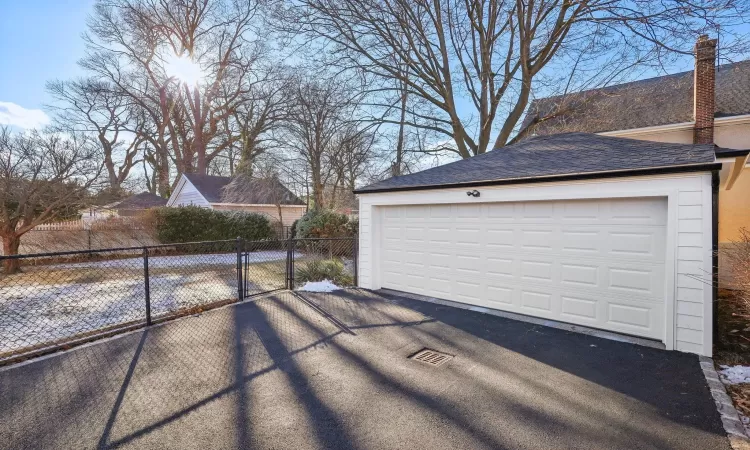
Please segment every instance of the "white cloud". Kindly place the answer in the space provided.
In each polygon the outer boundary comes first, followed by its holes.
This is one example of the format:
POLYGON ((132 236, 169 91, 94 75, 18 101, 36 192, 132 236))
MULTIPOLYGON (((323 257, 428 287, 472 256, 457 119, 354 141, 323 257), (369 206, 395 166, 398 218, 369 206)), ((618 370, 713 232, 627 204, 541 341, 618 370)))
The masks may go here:
POLYGON ((41 127, 49 123, 50 119, 42 110, 36 109, 27 109, 14 103, 0 101, 0 125, 9 125, 25 129, 41 127))

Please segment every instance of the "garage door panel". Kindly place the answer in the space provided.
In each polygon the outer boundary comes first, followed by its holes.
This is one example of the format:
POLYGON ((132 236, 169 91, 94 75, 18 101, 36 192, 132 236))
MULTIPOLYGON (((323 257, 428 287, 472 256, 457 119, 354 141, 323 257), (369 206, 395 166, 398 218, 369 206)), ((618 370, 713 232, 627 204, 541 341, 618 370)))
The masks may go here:
POLYGON ((479 247, 482 242, 482 236, 483 234, 481 228, 477 226, 472 227, 462 226, 456 226, 453 235, 453 242, 456 248, 470 247, 472 248, 479 247))
POLYGON ((626 229, 619 228, 607 231, 606 248, 607 253, 616 257, 624 257, 664 262, 666 253, 666 243, 663 237, 663 227, 654 227, 652 228, 626 229))
POLYGON ((515 259, 511 258, 491 256, 487 256, 485 270, 488 275, 503 277, 512 277, 516 276, 515 269, 518 265, 515 259))
POLYGON ((516 291, 512 288, 504 286, 499 286, 488 283, 487 286, 487 292, 486 299, 490 307, 494 303, 498 303, 503 305, 507 307, 509 305, 513 305, 516 291))
POLYGON ((554 262, 535 260, 521 260, 521 274, 520 278, 523 280, 527 280, 537 282, 551 283, 553 280, 554 262))
POLYGON ((602 215, 600 210, 602 206, 600 203, 585 201, 565 201, 560 203, 559 207, 561 211, 561 218, 564 224, 566 222, 581 221, 587 223, 596 222, 600 222, 602 215))
POLYGON ((516 203, 498 203, 496 204, 488 204, 486 207, 486 216, 487 220, 504 222, 513 221, 516 219, 516 203))
POLYGON ((609 221, 613 224, 624 223, 631 225, 639 224, 642 225, 652 225, 665 226, 667 219, 667 213, 664 200, 659 198, 649 199, 638 198, 640 199, 628 199, 612 200, 611 204, 609 221))
POLYGON ((522 229, 520 233, 520 243, 522 249, 528 249, 538 251, 549 251, 553 250, 559 240, 560 239, 556 239, 555 232, 553 229, 522 229))
POLYGON ((381 255, 383 286, 450 300, 656 338, 663 338, 665 270, 665 245, 666 199, 614 199, 597 201, 570 201, 420 206, 399 206, 400 213, 388 213, 388 206, 383 216, 398 217, 385 225, 381 255))
POLYGON ((476 274, 482 270, 483 263, 483 259, 480 255, 464 254, 457 254, 455 260, 455 269, 460 273, 466 273, 470 275, 476 274))
POLYGON ((453 285, 454 295, 463 300, 471 303, 478 304, 482 304, 483 292, 482 283, 478 280, 455 280, 453 285))
POLYGON ((452 235, 452 231, 450 227, 438 227, 430 226, 424 231, 426 238, 430 243, 447 244, 451 242, 452 235))
POLYGON ((589 298, 578 295, 561 295, 561 315, 569 320, 577 321, 582 320, 586 321, 589 323, 595 323, 601 314, 601 303, 594 298, 589 298))
POLYGON ((431 219, 450 219, 452 216, 452 205, 431 205, 429 208, 429 215, 431 219))
POLYGON ((656 267, 646 267, 627 265, 615 265, 608 268, 607 285, 608 289, 642 295, 651 298, 662 299, 664 282, 663 270, 660 270, 656 267))
POLYGON ((553 305, 553 294, 550 292, 546 292, 531 290, 521 290, 521 309, 532 310, 536 313, 542 312, 545 313, 551 313, 553 305))
POLYGON ((601 286, 600 271, 600 267, 595 264, 589 264, 573 262, 569 263, 563 261, 560 265, 560 282, 564 285, 570 285, 576 287, 591 288, 596 289, 601 286))
POLYGON ((459 208, 455 208, 455 213, 454 218, 459 222, 477 222, 482 218, 484 206, 481 204, 472 204, 470 205, 463 205, 459 208))
POLYGON ((541 201, 539 202, 531 202, 521 203, 521 220, 526 222, 530 220, 544 222, 552 222, 555 217, 555 202, 547 202, 541 201))
POLYGON ((498 229, 494 228, 487 228, 485 236, 485 245, 490 249, 507 249, 512 248, 516 245, 515 230, 511 228, 502 228, 498 229))
POLYGON ((601 244, 600 241, 601 232, 598 230, 565 229, 561 229, 561 250, 563 253, 584 254, 596 254, 600 253, 601 244))
POLYGON ((651 326, 652 318, 651 309, 647 307, 628 305, 616 303, 608 303, 608 322, 621 326, 639 328, 647 332, 651 326))

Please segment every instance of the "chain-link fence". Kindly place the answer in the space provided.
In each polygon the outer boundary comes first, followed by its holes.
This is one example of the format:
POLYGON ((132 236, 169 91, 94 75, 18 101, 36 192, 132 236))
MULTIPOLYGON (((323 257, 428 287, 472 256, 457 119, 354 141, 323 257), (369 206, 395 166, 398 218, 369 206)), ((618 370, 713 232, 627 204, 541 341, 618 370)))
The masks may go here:
POLYGON ((0 275, 0 365, 184 315, 192 314, 274 290, 297 288, 328 282, 343 286, 356 285, 356 244, 353 238, 332 239, 248 241, 234 240, 96 250, 89 250, 0 257, 0 262, 17 261, 21 269, 17 273, 0 275))
POLYGON ((357 251, 356 240, 349 238, 329 238, 327 239, 299 239, 291 241, 293 246, 292 252, 294 264, 292 264, 290 285, 296 289, 314 290, 327 288, 322 283, 328 282, 339 287, 353 286, 357 284, 357 251))

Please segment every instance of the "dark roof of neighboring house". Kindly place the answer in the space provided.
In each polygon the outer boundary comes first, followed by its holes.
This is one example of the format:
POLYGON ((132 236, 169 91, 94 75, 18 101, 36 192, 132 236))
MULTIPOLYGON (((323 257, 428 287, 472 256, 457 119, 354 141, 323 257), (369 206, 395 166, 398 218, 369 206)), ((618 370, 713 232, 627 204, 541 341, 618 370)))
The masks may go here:
POLYGON ((154 194, 147 192, 143 192, 132 196, 131 196, 113 205, 112 208, 120 210, 140 210, 163 206, 167 205, 167 200, 154 194))
POLYGON ((583 133, 565 133, 556 135, 534 137, 487 153, 408 175, 391 178, 357 190, 358 193, 398 190, 405 190, 489 184, 505 184, 535 181, 552 181, 569 178, 594 178, 607 176, 645 173, 657 169, 666 171, 685 170, 703 170, 714 169, 716 147, 712 144, 701 145, 661 143, 583 133))
POLYGON ((260 204, 304 205, 305 203, 298 198, 290 191, 276 178, 266 179, 255 179, 247 177, 229 177, 205 175, 190 173, 184 175, 204 197, 210 203, 260 204))
MULTIPOLYGON (((595 133, 689 122, 693 122, 693 71, 653 78, 587 91, 533 100, 521 127, 523 131, 535 121, 540 121, 529 130, 531 134, 552 134, 566 132, 588 132, 595 133)), ((716 76, 716 105, 715 118, 750 114, 750 60, 718 66, 716 76)))

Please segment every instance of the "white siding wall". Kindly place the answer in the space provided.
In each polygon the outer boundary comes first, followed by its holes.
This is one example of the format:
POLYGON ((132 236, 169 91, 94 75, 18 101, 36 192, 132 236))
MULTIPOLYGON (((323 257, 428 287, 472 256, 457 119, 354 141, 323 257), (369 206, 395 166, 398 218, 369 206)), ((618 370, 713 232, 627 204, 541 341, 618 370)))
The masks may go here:
POLYGON ((170 198, 168 202, 168 206, 195 206, 211 208, 210 204, 203 196, 193 185, 191 182, 184 177, 182 177, 176 188, 175 192, 170 198))
POLYGON ((711 175, 702 173, 571 182, 526 184, 476 188, 482 193, 480 198, 467 197, 465 189, 452 189, 396 192, 360 195, 360 218, 359 285, 365 288, 376 289, 381 288, 379 271, 380 223, 380 206, 392 205, 425 204, 580 199, 587 198, 667 197, 668 211, 665 290, 666 294, 666 318, 664 342, 668 348, 710 356, 712 345, 712 293, 710 281, 712 271, 711 212, 711 175))

